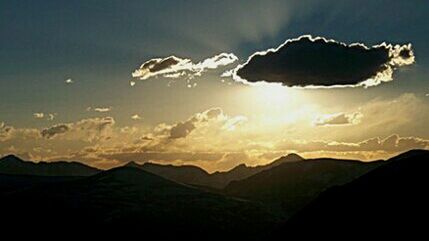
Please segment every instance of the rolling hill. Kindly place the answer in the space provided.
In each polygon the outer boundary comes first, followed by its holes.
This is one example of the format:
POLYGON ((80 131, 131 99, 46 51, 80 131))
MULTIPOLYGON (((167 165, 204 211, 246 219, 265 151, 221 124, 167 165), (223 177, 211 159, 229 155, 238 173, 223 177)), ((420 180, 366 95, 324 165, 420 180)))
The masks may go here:
POLYGON ((258 173, 243 180, 231 182, 223 191, 228 195, 262 202, 274 208, 275 211, 283 214, 285 218, 289 217, 302 208, 326 189, 338 185, 342 185, 349 182, 371 170, 385 163, 382 161, 378 161, 367 163, 358 161, 322 158, 323 159, 310 159, 298 162, 287 162, 267 170, 258 173))
POLYGON ((49 162, 42 162, 34 163, 36 162, 25 161, 13 155, 9 155, 0 159, 0 174, 24 175, 43 176, 88 176, 96 174, 100 172, 100 170, 93 167, 88 166, 78 162, 67 162, 63 161, 49 162))
POLYGON ((155 174, 174 181, 199 186, 204 186, 212 188, 221 189, 233 181, 244 179, 262 171, 275 167, 283 163, 301 161, 305 159, 296 154, 290 154, 274 161, 270 164, 252 167, 241 164, 228 171, 222 172, 215 172, 211 174, 200 168, 195 166, 189 165, 176 166, 172 165, 166 165, 151 163, 145 163, 141 165, 134 162, 127 163, 127 166, 137 167, 141 169, 155 174))

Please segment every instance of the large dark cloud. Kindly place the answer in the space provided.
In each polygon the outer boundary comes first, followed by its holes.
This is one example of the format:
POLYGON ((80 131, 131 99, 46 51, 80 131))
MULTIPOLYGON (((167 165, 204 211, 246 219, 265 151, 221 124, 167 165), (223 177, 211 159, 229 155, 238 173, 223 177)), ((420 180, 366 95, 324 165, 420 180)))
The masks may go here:
POLYGON ((369 48, 362 44, 354 44, 348 45, 333 40, 329 40, 319 37, 314 38, 310 36, 302 36, 298 38, 289 40, 277 48, 253 54, 245 64, 238 66, 235 70, 235 78, 241 81, 253 83, 262 81, 276 83, 280 83, 286 86, 297 86, 301 87, 310 86, 355 86, 359 85, 368 86, 376 85, 382 82, 391 80, 393 71, 398 67, 414 63, 414 55, 410 44, 401 46, 399 45, 382 44, 375 46, 369 48))

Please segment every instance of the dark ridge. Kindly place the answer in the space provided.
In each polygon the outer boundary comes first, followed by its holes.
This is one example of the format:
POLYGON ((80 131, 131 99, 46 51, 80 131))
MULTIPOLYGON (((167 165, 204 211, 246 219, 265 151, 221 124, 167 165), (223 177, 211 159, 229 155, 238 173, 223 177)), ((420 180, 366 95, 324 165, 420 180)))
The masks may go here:
POLYGON ((101 171, 96 168, 88 166, 79 162, 68 162, 64 161, 46 162, 39 162, 37 163, 29 161, 25 161, 13 155, 9 155, 0 159, 0 174, 25 175, 52 176, 88 176, 93 175, 101 171))
POLYGON ((322 237, 339 238, 342 233, 352 233, 359 237, 379 237, 390 238, 405 234, 410 240, 426 235, 426 224, 425 220, 429 214, 427 189, 429 182, 427 171, 429 167, 429 150, 411 150, 389 159, 386 163, 351 182, 342 186, 331 188, 323 193, 300 212, 295 215, 284 225, 274 233, 273 240, 280 240, 281 236, 306 238, 311 237, 324 238, 322 237), (313 230, 307 233, 303 230, 313 230))
POLYGON ((366 173, 384 164, 384 162, 369 162, 367 163, 358 161, 321 158, 323 159, 309 159, 304 161, 284 162, 269 169, 262 171, 242 180, 233 181, 225 187, 224 192, 229 195, 233 196, 262 202, 272 207, 276 213, 278 213, 286 219, 301 209, 318 195, 327 189, 334 186, 345 184, 366 173))

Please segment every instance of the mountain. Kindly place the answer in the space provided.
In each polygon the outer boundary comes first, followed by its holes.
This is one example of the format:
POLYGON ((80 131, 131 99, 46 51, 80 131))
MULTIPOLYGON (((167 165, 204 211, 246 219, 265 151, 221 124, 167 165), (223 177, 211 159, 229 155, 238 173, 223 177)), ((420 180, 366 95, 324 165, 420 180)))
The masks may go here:
POLYGON ((155 174, 174 181, 199 186, 204 186, 212 188, 221 189, 233 181, 244 179, 262 171, 266 170, 287 162, 295 162, 305 160, 297 154, 290 154, 280 158, 267 165, 251 167, 244 164, 239 165, 229 171, 221 172, 217 172, 210 174, 198 167, 190 165, 175 166, 173 165, 164 165, 152 163, 145 163, 142 165, 132 162, 128 163, 127 166, 137 167, 141 169, 155 174))
POLYGON ((373 169, 378 167, 384 163, 383 161, 378 161, 367 163, 358 161, 322 158, 323 159, 312 159, 296 162, 285 162, 242 180, 232 182, 224 188, 224 192, 229 195, 242 198, 263 202, 271 207, 277 212, 282 214, 286 218, 290 216, 302 208, 312 200, 319 194, 330 187, 347 183, 373 169))
POLYGON ((189 184, 194 184, 210 186, 210 174, 204 170, 196 166, 188 165, 177 166, 171 165, 164 165, 152 163, 145 163, 142 165, 132 162, 126 165, 129 166, 134 166, 146 171, 163 177, 177 182, 189 184))
POLYGON ((327 237, 339 239, 343 233, 360 237, 381 237, 388 238, 405 236, 411 240, 427 236, 427 218, 429 214, 429 200, 428 193, 429 179, 428 175, 429 165, 429 150, 413 150, 390 159, 387 163, 351 182, 340 187, 332 188, 323 193, 309 205, 290 219, 284 226, 278 229, 273 239, 278 240, 286 235, 290 237, 299 237, 303 239, 312 236, 319 238, 327 237), (305 230, 312 230, 312 232, 305 232, 305 230))
POLYGON ((100 170, 83 164, 78 162, 67 162, 63 161, 53 162, 42 162, 36 163, 28 161, 25 161, 13 155, 9 155, 0 159, 0 174, 26 175, 47 176, 88 176, 93 175, 101 171, 100 170))
POLYGON ((102 172, 96 175, 79 179, 44 184, 12 192, 0 194, 0 211, 1 215, 0 224, 3 230, 11 230, 15 227, 25 227, 26 233, 31 233, 46 230, 43 234, 45 238, 53 238, 60 234, 64 236, 107 238, 117 236, 124 240, 134 240, 136 236, 144 239, 150 237, 156 237, 160 239, 178 237, 190 239, 197 238, 212 240, 221 237, 240 237, 248 239, 256 239, 261 234, 273 227, 276 220, 259 204, 207 192, 185 185, 174 182, 137 168, 131 167, 121 167, 102 172))

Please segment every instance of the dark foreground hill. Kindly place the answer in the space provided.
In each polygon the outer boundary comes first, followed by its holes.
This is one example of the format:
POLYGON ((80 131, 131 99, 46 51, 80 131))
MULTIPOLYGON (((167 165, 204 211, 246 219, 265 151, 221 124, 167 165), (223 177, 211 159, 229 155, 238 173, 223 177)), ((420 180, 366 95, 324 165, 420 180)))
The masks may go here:
POLYGON ((408 240, 413 240, 427 237, 427 220, 429 213, 429 188, 429 178, 428 174, 429 166, 429 151, 419 150, 414 150, 402 154, 389 160, 386 164, 341 187, 332 188, 325 192, 303 210, 293 217, 273 235, 273 239, 282 241, 285 236, 303 239, 311 237, 324 238, 329 237, 338 239, 346 237, 375 237, 394 238, 403 237, 408 240))
POLYGON ((273 207, 275 212, 281 212, 285 218, 289 217, 305 206, 322 192, 331 187, 345 184, 385 163, 383 161, 379 161, 367 163, 358 161, 322 158, 320 159, 310 159, 298 162, 287 162, 256 174, 246 179, 231 182, 224 190, 226 194, 251 200, 262 202, 269 206, 273 207))
POLYGON ((252 167, 244 164, 239 165, 229 171, 221 172, 215 172, 211 174, 200 168, 195 166, 189 165, 176 166, 172 165, 166 165, 151 163, 145 163, 141 165, 134 162, 127 163, 127 166, 133 166, 177 182, 199 186, 204 186, 219 189, 223 188, 231 182, 244 179, 262 171, 269 169, 288 162, 296 162, 304 160, 303 158, 295 154, 290 154, 276 160, 269 164, 252 167))
POLYGON ((49 162, 42 162, 36 163, 28 161, 25 161, 13 155, 9 155, 0 159, 0 174, 24 175, 45 176, 88 176, 93 175, 100 172, 100 170, 83 164, 78 162, 67 162, 63 161, 49 162))
POLYGON ((256 239, 274 226, 275 221, 270 214, 266 212, 264 208, 252 202, 227 197, 202 191, 195 188, 176 183, 139 169, 130 167, 122 167, 103 172, 93 176, 77 180, 69 180, 58 182, 45 183, 17 191, 0 194, 0 226, 4 232, 11 232, 17 235, 29 235, 42 237, 48 239, 73 237, 78 238, 87 237, 107 238, 116 236, 122 240, 146 240, 153 236, 159 239, 178 237, 192 239, 212 240, 221 237, 237 237, 249 239, 256 239), (17 227, 26 231, 14 233, 17 227))

